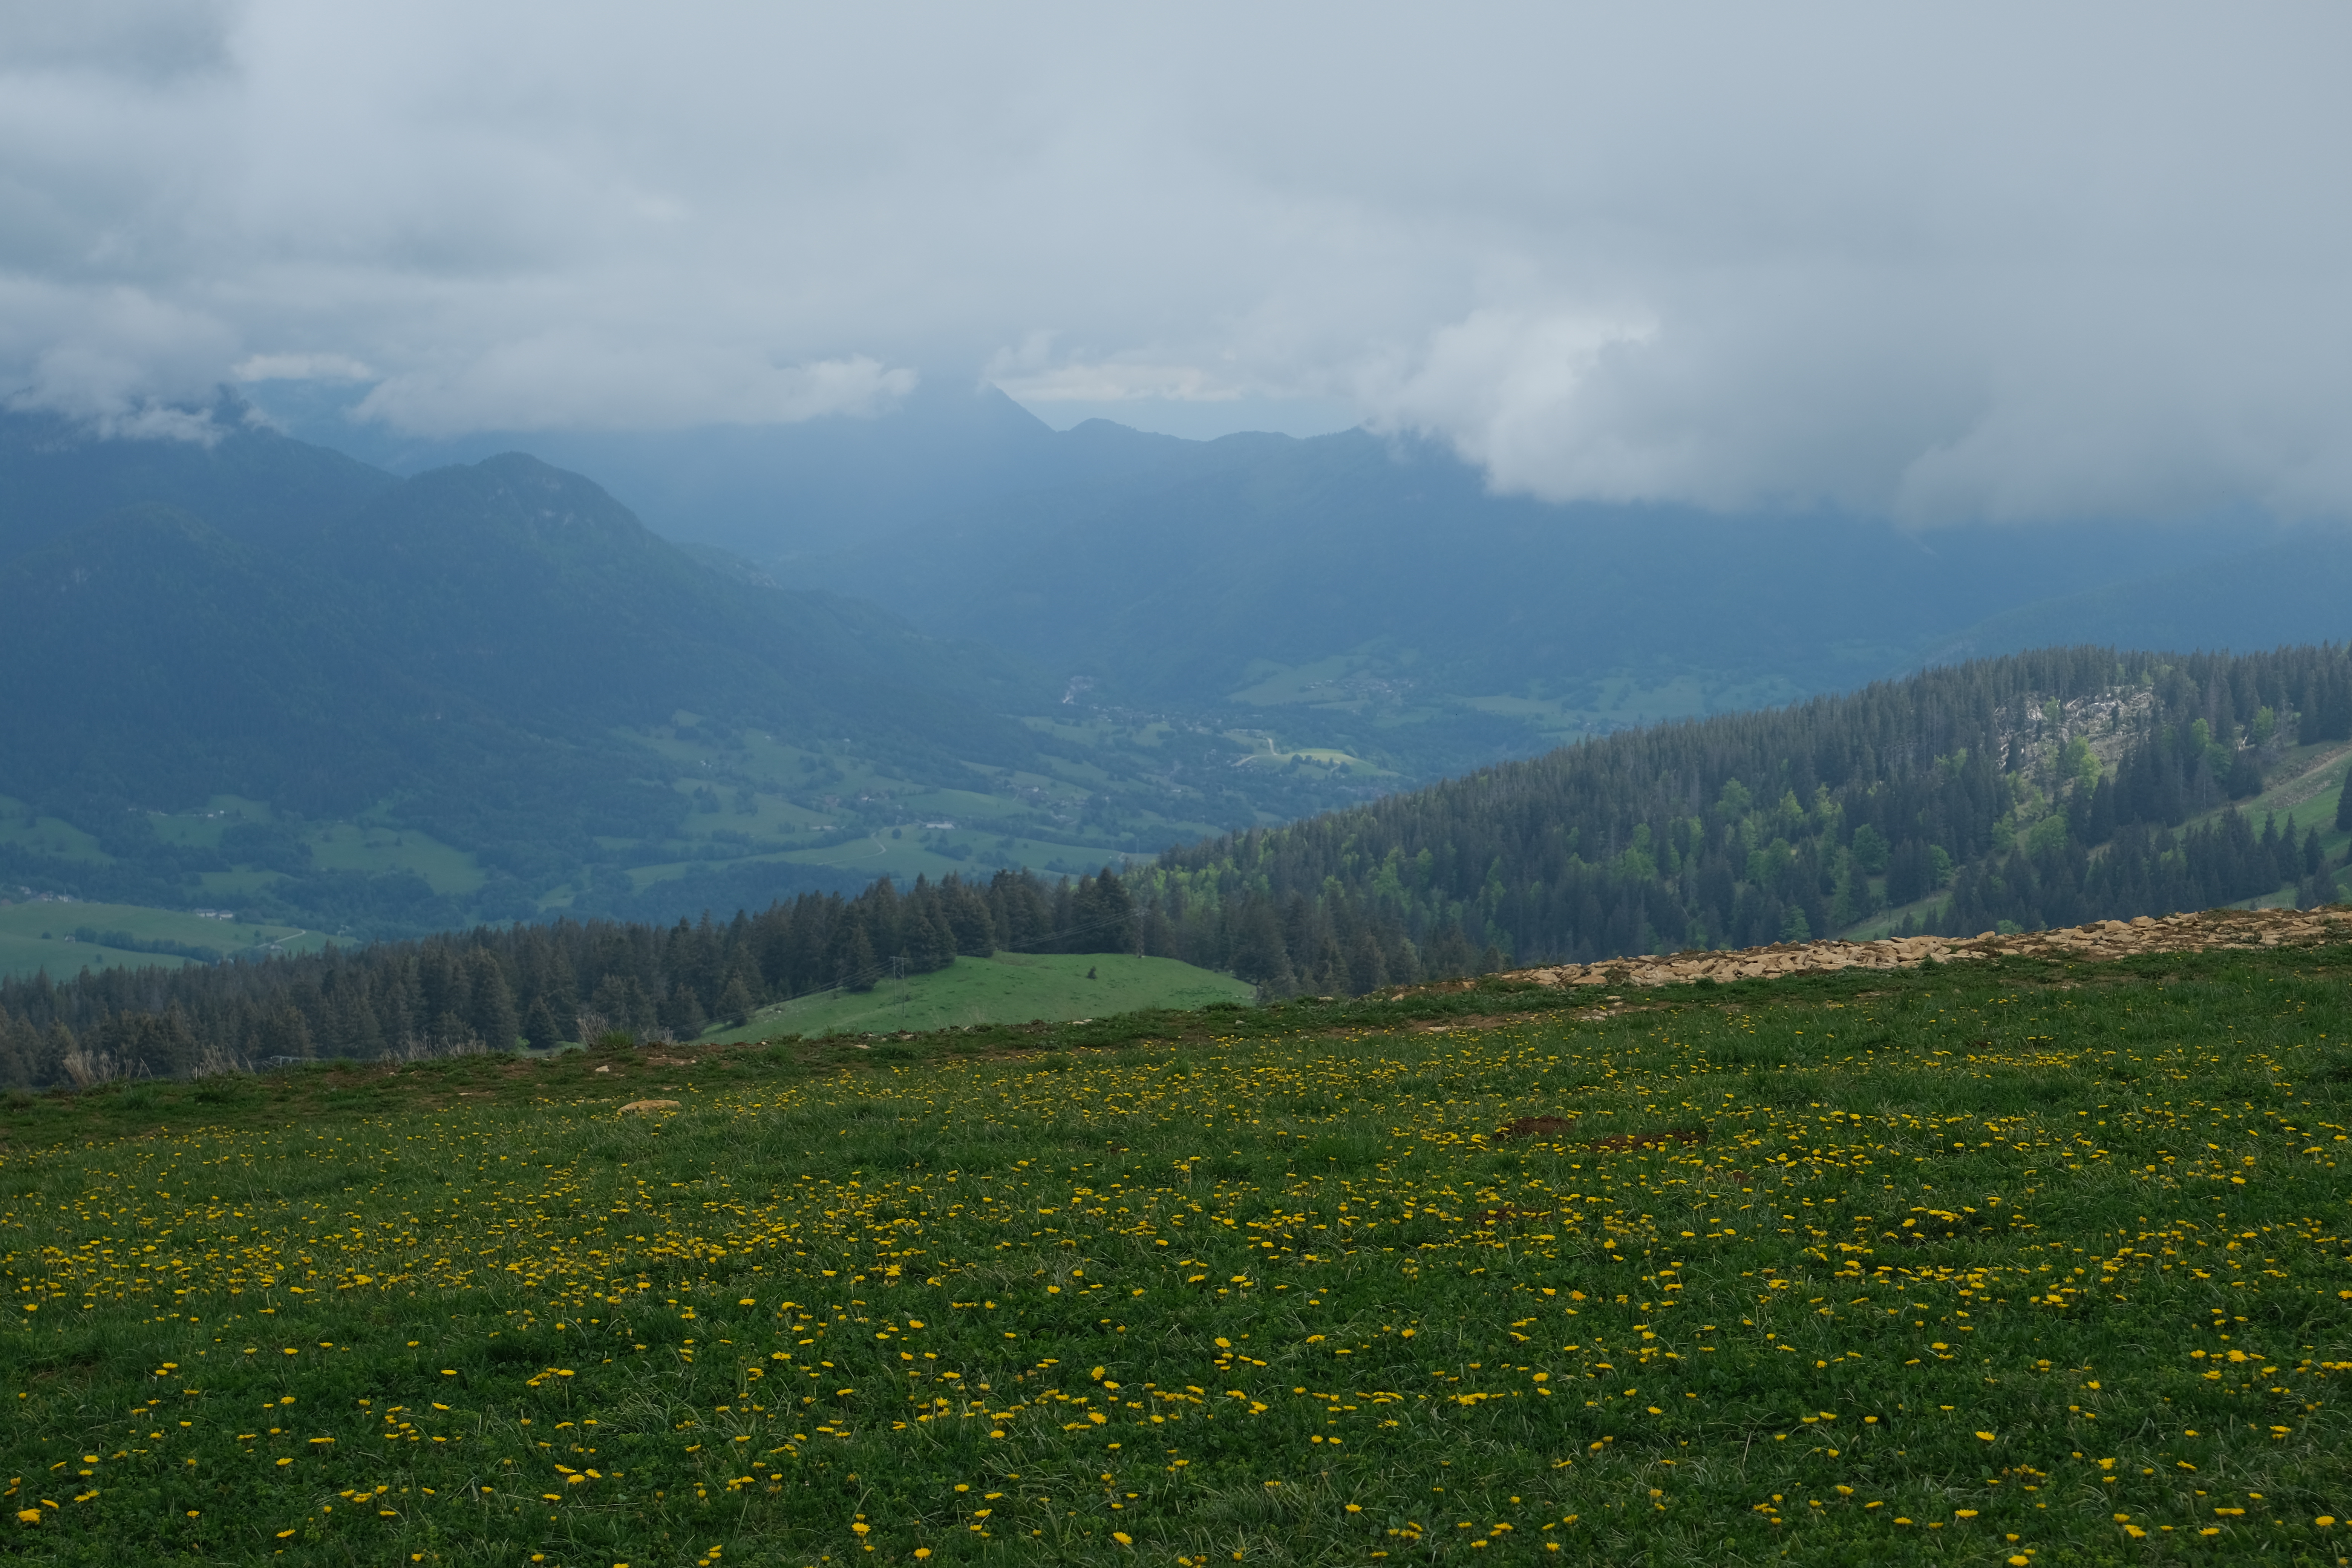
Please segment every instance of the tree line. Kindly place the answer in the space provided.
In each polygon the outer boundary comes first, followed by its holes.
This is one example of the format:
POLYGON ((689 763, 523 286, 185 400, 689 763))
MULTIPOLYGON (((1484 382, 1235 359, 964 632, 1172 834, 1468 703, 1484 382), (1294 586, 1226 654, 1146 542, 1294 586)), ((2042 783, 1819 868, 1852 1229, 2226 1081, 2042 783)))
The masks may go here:
POLYGON ((1119 877, 1108 868, 1095 876, 1048 883, 1028 872, 1001 871, 987 882, 920 878, 903 893, 886 877, 855 897, 811 893, 726 921, 658 924, 563 920, 207 966, 86 971, 60 984, 44 974, 0 980, 0 1081, 31 1086, 263 1066, 324 1057, 373 1058, 587 1041, 619 1033, 634 1039, 696 1037, 715 1024, 743 1025, 763 1005, 838 987, 864 991, 888 975, 923 973, 1004 948, 1028 952, 1133 952, 1151 922, 1139 919, 1119 877))
POLYGON ((2333 896, 2316 832, 2295 837, 2235 809, 2290 746, 2352 738, 2352 652, 2335 646, 2174 658, 2077 647, 1977 661, 1767 712, 1719 716, 1618 734, 1342 811, 1173 849, 1149 864, 1050 882, 1024 870, 802 896, 727 920, 660 924, 563 920, 177 971, 121 969, 0 983, 0 1076, 19 1085, 322 1056, 373 1057, 624 1035, 688 1038, 773 1002, 1006 950, 1156 953, 1232 973, 1276 994, 1351 993, 1511 964, 1809 939, 1900 910, 1898 930, 1960 933, 2210 907, 2294 885, 2307 902, 2333 896))

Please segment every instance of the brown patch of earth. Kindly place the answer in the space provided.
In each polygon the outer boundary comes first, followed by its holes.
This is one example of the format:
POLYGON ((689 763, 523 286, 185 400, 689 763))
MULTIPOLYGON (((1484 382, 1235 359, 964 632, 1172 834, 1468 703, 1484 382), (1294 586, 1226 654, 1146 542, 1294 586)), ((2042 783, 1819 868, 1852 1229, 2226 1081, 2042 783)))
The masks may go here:
MULTIPOLYGON (((2011 955, 2098 963, 2152 953, 2312 945, 2352 937, 2352 908, 2332 906, 2315 910, 2228 909, 2005 935, 1990 932, 1965 939, 1938 936, 1782 943, 1736 952, 1643 955, 1596 963, 1535 967, 1495 976, 1554 988, 1607 985, 1653 987, 1713 979, 1718 983, 1857 969, 1900 970, 1934 963, 1969 963, 2011 955)), ((1467 981, 1420 988, 1426 994, 1465 988, 1467 981)))
POLYGON ((1564 1118, 1553 1115, 1537 1115, 1518 1118, 1499 1131, 1499 1136, 1505 1138, 1529 1138, 1571 1132, 1576 1125, 1574 1118, 1564 1118))

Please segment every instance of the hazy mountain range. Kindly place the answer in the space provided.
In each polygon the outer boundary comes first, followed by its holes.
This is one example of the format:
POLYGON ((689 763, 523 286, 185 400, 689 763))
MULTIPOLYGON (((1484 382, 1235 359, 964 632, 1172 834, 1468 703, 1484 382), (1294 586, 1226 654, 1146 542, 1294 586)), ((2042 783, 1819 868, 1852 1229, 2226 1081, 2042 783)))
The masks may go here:
POLYGON ((572 908, 668 914, 812 887, 1009 863, 1072 868, 1342 804, 1644 720, 1769 705, 1965 654, 2092 638, 2135 646, 2261 645, 2336 637, 2352 550, 2335 533, 2110 525, 1903 533, 1865 520, 1548 505, 1488 493, 1476 472, 1441 450, 1365 434, 1186 442, 1096 421, 1056 433, 994 391, 921 393, 887 416, 623 437, 506 436, 434 445, 385 440, 312 409, 276 412, 350 452, 296 438, 225 398, 204 441, 110 438, 46 415, 0 416, 0 652, 7 658, 0 800, 0 883, 156 904, 242 906, 365 935, 572 908))
POLYGON ((295 427, 403 472, 514 447, 594 477, 666 537, 723 548, 782 582, 829 587, 888 606, 930 630, 973 636, 1101 682, 1101 697, 1284 709, 1282 721, 1340 724, 1339 710, 1424 717, 1463 700, 1560 733, 1785 700, 1949 658, 2084 638, 2147 647, 2255 647, 2341 636, 2336 573, 2352 574, 2352 542, 2330 529, 2293 530, 2234 516, 2203 525, 2117 522, 1899 531, 1877 520, 1805 512, 1729 516, 1662 506, 1558 506, 1492 493, 1478 471, 1439 447, 1355 431, 1306 440, 1263 435, 1191 442, 1094 420, 1057 433, 995 390, 923 389, 883 416, 623 437, 494 433, 446 443, 404 441, 313 411, 295 427))

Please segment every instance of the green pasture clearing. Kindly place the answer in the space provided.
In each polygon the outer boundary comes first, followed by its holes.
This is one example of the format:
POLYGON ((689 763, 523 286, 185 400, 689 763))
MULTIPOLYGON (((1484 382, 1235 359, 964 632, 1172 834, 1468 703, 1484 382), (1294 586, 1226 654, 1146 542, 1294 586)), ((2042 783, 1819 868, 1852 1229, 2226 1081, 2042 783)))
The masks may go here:
POLYGON ((0 1335, 12 1552, 23 1562, 604 1563, 1598 1562, 1746 1563, 2335 1563, 2345 1554, 2352 1276, 2344 1173, 2352 1106, 2352 949, 2025 962, 1642 993, 1617 1010, 1498 984, 1416 996, 946 1033, 862 1051, 843 1043, 437 1061, 19 1100, 0 1165, 0 1221, 16 1326, 0 1335), (623 1101, 658 1094, 677 1112, 622 1117, 623 1101))
POLYGON ((204 807, 187 811, 151 814, 151 824, 157 837, 170 844, 216 848, 223 830, 239 822, 269 823, 277 816, 266 802, 228 795, 212 795, 204 807))
POLYGON ((2275 814, 2281 828, 2300 837, 2306 830, 2316 827, 2331 857, 2341 857, 2352 835, 2335 828, 2335 816, 2352 749, 2337 742, 2292 749, 2273 769, 2265 791, 2237 807, 2259 824, 2266 815, 2275 814))
POLYGON ((1301 705, 1348 708, 1360 706, 1370 691, 1390 686, 1419 660, 1417 650, 1371 646, 1295 666, 1266 659, 1254 660, 1243 674, 1248 684, 1228 694, 1230 700, 1258 707, 1301 705))
POLYGON ((1779 677, 1756 679, 1707 673, 1686 674, 1662 679, 1625 672, 1598 675, 1565 691, 1503 693, 1465 698, 1466 705, 1483 712, 1524 722, 1539 732, 1560 739, 1675 720, 1702 718, 1717 713, 1786 705, 1801 695, 1795 685, 1779 677))
POLYGON ((28 854, 104 864, 110 858, 99 848, 95 837, 58 818, 38 816, 22 802, 0 796, 0 843, 28 854))
POLYGON ((635 888, 642 889, 719 865, 794 864, 836 868, 869 877, 889 875, 899 881, 911 882, 917 875, 928 874, 935 879, 952 871, 971 872, 970 865, 933 851, 919 832, 902 832, 900 838, 891 839, 888 828, 851 837, 833 839, 820 847, 696 858, 632 867, 627 873, 635 888))
POLYGON ((713 1031, 706 1040, 757 1039, 785 1032, 803 1035, 926 1031, 971 1026, 1103 1017, 1147 1009, 1192 1009, 1215 1003, 1247 1003, 1254 998, 1255 987, 1226 975, 1166 958, 1115 954, 1027 954, 1000 952, 990 958, 961 957, 944 970, 881 982, 869 993, 832 992, 764 1007, 747 1027, 713 1031))
POLYGON ((1386 771, 1350 752, 1330 748, 1308 747, 1282 749, 1272 733, 1261 731, 1237 730, 1223 731, 1224 738, 1248 750, 1247 755, 1235 765, 1285 765, 1301 763, 1329 768, 1360 771, 1367 774, 1390 776, 1386 771))
POLYGON ((472 855, 415 830, 362 822, 323 824, 305 835, 312 849, 311 865, 319 870, 357 872, 372 876, 409 871, 423 879, 437 894, 462 895, 475 891, 488 879, 472 855))
POLYGON ((54 978, 66 978, 86 968, 159 966, 177 968, 189 959, 73 939, 77 930, 89 929, 104 935, 121 932, 141 940, 212 948, 226 957, 275 942, 287 952, 316 951, 328 938, 291 927, 204 919, 185 911, 76 900, 0 903, 0 974, 29 975, 43 969, 54 978))
POLYGON ((150 966, 177 968, 191 961, 180 957, 143 953, 91 943, 47 940, 0 932, 0 976, 29 976, 45 971, 53 980, 66 980, 84 969, 150 966))

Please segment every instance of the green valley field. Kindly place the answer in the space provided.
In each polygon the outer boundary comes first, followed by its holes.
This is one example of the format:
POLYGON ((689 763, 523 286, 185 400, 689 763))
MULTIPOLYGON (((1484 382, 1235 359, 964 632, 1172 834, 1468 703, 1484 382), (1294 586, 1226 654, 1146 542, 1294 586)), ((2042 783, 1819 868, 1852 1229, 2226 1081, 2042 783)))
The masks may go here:
POLYGON ((942 971, 882 981, 867 992, 832 991, 765 1007, 744 1027, 714 1031, 704 1038, 723 1041, 759 1039, 784 1032, 806 1035, 937 1029, 977 1024, 1007 1024, 1038 1020, 1056 1023, 1154 1008, 1185 1008, 1252 1000, 1255 988, 1226 975, 1170 959, 1117 954, 1029 954, 1001 952, 988 958, 962 957, 942 971))
POLYGON ((29 975, 45 971, 54 979, 64 979, 85 968, 156 965, 170 967, 236 954, 257 957, 271 952, 312 952, 326 944, 326 937, 294 927, 207 919, 188 912, 77 900, 0 904, 0 975, 29 975))
POLYGON ((16 1561, 614 1564, 1570 1562, 1874 1563, 2341 1563, 2352 1505, 2352 1305, 2345 1164, 2352 1148, 2352 947, 2332 943, 2084 962, 2032 958, 1574 996, 1507 979, 1364 998, 951 1030, 870 1045, 839 1038, 337 1067, 11 1099, 0 1185, 10 1310, 0 1364, 16 1414, 0 1440, 16 1561))

